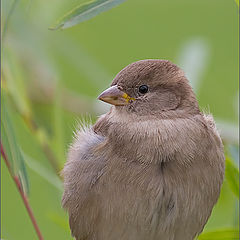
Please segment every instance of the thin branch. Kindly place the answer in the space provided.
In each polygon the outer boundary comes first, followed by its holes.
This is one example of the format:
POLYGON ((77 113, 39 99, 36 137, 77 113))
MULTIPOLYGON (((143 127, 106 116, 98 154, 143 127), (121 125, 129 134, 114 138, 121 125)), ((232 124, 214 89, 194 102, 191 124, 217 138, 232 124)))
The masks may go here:
POLYGON ((29 216, 34 227, 39 240, 43 240, 44 239, 39 228, 36 220, 33 214, 33 212, 30 206, 28 199, 23 190, 21 184, 19 177, 15 175, 14 174, 11 168, 10 163, 8 160, 7 156, 3 147, 2 142, 1 144, 1 154, 7 167, 9 172, 17 187, 23 201, 29 216))

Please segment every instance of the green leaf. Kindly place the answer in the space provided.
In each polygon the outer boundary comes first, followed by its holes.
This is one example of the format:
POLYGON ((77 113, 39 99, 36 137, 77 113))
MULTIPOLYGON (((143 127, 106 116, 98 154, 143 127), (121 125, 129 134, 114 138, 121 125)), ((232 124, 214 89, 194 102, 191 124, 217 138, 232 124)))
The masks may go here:
POLYGON ((49 28, 51 30, 63 29, 71 27, 82 22, 90 19, 96 16, 101 13, 106 11, 116 6, 125 1, 126 0, 97 0, 89 2, 82 4, 78 6, 71 11, 64 15, 54 26, 49 28))
POLYGON ((239 230, 237 229, 226 229, 222 230, 219 230, 210 232, 202 233, 198 238, 198 240, 238 240, 239 238, 239 230))
POLYGON ((11 170, 13 175, 19 177, 23 190, 28 196, 29 192, 29 183, 25 165, 23 157, 21 153, 17 141, 16 143, 16 138, 13 126, 11 120, 9 111, 11 110, 10 105, 7 104, 7 97, 3 90, 2 92, 2 111, 1 124, 2 132, 1 141, 4 148, 6 152, 7 158, 10 163, 11 170))
POLYGON ((239 8, 239 0, 235 0, 235 1, 239 8))
POLYGON ((230 187, 234 194, 239 198, 239 171, 238 169, 233 162, 227 155, 226 157, 226 163, 225 176, 230 187))

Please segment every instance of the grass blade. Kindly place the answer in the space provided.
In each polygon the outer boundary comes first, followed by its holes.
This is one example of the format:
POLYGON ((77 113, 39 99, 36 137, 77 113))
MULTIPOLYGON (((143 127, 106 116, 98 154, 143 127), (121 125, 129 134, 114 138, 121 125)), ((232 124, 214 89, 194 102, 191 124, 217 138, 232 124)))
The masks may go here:
POLYGON ((96 16, 101 13, 106 11, 116 6, 125 1, 126 0, 95 0, 97 1, 93 1, 82 4, 78 6, 69 12, 60 19, 57 24, 56 24, 52 27, 48 28, 51 30, 63 29, 71 27, 82 22, 90 19, 96 16))

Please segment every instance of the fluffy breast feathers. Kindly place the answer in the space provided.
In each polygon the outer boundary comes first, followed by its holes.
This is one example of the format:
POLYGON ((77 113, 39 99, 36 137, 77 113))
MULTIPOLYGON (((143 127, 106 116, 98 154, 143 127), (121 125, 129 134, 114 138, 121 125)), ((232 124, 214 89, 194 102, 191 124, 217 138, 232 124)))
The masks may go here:
POLYGON ((100 118, 93 128, 79 130, 68 154, 68 160, 63 170, 64 184, 63 206, 68 210, 72 233, 77 240, 90 239, 104 240, 123 239, 127 240, 136 239, 192 240, 203 228, 219 195, 224 173, 224 157, 222 144, 211 116, 203 115, 198 115, 191 118, 165 119, 159 120, 155 119, 135 121, 127 116, 125 120, 111 113, 100 118))

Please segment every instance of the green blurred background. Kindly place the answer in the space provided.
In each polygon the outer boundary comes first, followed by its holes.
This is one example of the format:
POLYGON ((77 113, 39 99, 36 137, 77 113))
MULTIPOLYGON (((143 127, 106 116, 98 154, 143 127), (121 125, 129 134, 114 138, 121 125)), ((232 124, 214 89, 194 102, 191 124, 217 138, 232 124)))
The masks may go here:
MULTIPOLYGON (((239 86, 238 82, 239 50, 239 42, 238 6, 234 0, 203 0, 199 1, 189 0, 129 0, 112 9, 69 29, 53 31, 48 29, 58 19, 78 4, 87 1, 71 0, 60 1, 56 0, 2 0, 2 86, 4 93, 2 100, 6 103, 6 107, 15 135, 17 145, 23 155, 29 183, 29 200, 41 230, 45 239, 72 239, 69 230, 67 216, 61 206, 62 184, 48 160, 51 154, 55 156, 59 169, 63 167, 68 147, 72 140, 74 130, 81 118, 92 118, 93 123, 97 117, 108 110, 108 106, 95 100, 98 94, 108 86, 116 74, 126 65, 137 60, 151 58, 168 59, 181 66, 185 71, 196 93, 201 108, 212 113, 215 118, 233 166, 238 167, 238 102, 239 86), (53 151, 50 155, 48 147, 53 151)), ((1 161, 2 197, 2 238, 6 240, 25 240, 37 238, 19 194, 3 161, 1 161)), ((208 232, 217 230, 238 228, 238 199, 232 190, 232 184, 225 180, 222 189, 221 196, 204 231, 208 232)))

